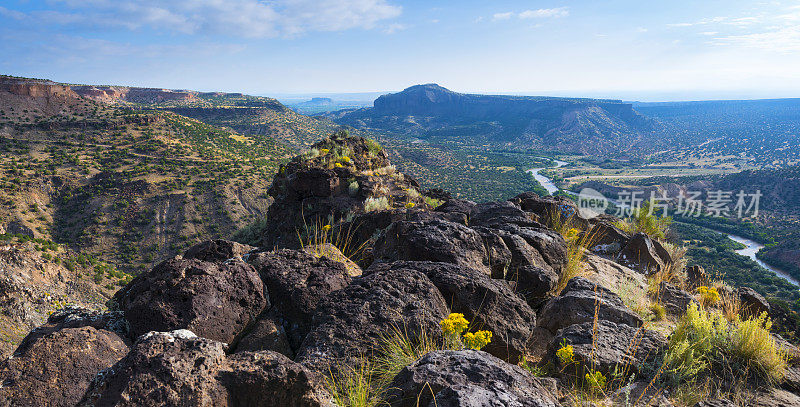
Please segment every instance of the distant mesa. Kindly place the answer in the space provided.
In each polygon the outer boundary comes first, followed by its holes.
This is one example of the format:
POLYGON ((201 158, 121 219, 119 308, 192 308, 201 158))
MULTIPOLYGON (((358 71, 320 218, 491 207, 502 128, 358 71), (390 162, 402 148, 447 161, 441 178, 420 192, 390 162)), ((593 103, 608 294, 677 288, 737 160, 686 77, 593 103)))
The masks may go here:
POLYGON ((328 116, 341 124, 405 135, 423 135, 429 139, 456 139, 460 141, 480 143, 495 143, 525 148, 549 148, 582 153, 601 153, 611 151, 624 151, 638 144, 651 145, 644 140, 657 123, 637 113, 630 104, 620 100, 472 94, 454 92, 432 83, 412 86, 400 92, 377 97, 372 107, 334 113, 328 116))

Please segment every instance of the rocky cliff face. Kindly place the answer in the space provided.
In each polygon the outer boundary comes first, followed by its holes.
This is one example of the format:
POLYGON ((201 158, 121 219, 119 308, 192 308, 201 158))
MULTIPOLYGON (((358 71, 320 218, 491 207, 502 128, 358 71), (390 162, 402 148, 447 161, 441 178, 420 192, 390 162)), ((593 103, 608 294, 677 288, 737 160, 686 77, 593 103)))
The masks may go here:
POLYGON ((453 92, 434 84, 414 86, 395 94, 384 95, 375 100, 374 107, 338 113, 331 116, 339 123, 426 138, 457 138, 461 142, 477 142, 510 143, 524 147, 546 147, 586 153, 606 152, 621 148, 626 150, 633 144, 640 142, 655 126, 655 122, 636 113, 630 105, 617 100, 611 100, 464 94, 453 92))
POLYGON ((79 85, 70 87, 72 91, 79 95, 98 102, 111 103, 127 102, 147 104, 157 104, 167 102, 174 102, 189 103, 198 100, 198 92, 182 90, 177 90, 150 88, 107 86, 79 85))
MULTIPOLYGON (((29 333, 12 357, 0 363, 0 406, 35 404, 40 399, 57 406, 322 406, 343 405, 340 385, 356 372, 365 372, 364 361, 394 355, 385 342, 396 331, 413 342, 425 338, 429 348, 387 369, 384 389, 376 394, 390 406, 544 406, 583 405, 571 387, 588 372, 612 381, 593 397, 602 403, 638 400, 648 405, 669 405, 658 367, 668 341, 642 314, 629 308, 630 300, 648 297, 645 279, 672 260, 653 240, 615 230, 606 218, 581 219, 571 201, 524 193, 508 201, 477 204, 437 194, 441 201, 429 206, 413 181, 389 171, 385 152, 367 140, 340 133, 317 144, 314 151, 281 167, 269 191, 275 201, 257 247, 219 240, 201 243, 143 273, 114 295, 111 312, 101 313, 72 307, 52 315, 44 326, 29 333), (588 254, 586 275, 569 278, 570 238, 588 233, 604 239, 596 254, 588 254), (459 317, 468 319, 467 332, 491 331, 491 339, 480 351, 457 346, 442 320, 459 317), (575 221, 567 239, 547 226, 556 215, 575 221), (360 263, 347 265, 337 260, 350 242, 365 250, 347 253, 360 263), (299 222, 319 229, 300 231, 299 222), (367 204, 388 197, 384 206, 367 204), (620 287, 638 291, 626 295, 620 287)), ((788 374, 781 390, 771 385, 749 394, 766 405, 796 405, 800 398, 789 391, 799 388, 788 374)), ((693 301, 691 294, 671 286, 671 302, 693 301)), ((701 285, 703 272, 692 273, 701 285)))

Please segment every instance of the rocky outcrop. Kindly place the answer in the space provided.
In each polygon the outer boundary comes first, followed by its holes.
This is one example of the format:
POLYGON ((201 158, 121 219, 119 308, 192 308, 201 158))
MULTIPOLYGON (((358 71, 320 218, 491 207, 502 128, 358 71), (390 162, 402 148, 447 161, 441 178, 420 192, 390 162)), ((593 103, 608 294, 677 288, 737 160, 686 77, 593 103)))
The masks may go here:
MULTIPOLYGON (((259 273, 272 301, 272 306, 263 317, 271 320, 285 331, 292 349, 297 350, 305 337, 311 329, 311 321, 319 304, 330 293, 344 288, 350 284, 351 278, 344 264, 303 252, 287 249, 283 249, 272 252, 254 253, 248 260, 259 273)), ((257 336, 264 334, 262 330, 257 329, 245 335, 245 341, 256 341, 257 336)), ((263 340, 270 341, 269 336, 263 340)))
POLYGON ((439 351, 431 352, 402 370, 389 386, 390 390, 389 403, 392 407, 441 406, 546 407, 560 406, 554 381, 534 377, 520 367, 506 363, 484 352, 468 350, 464 351, 439 351))
POLYGON ((739 287, 736 294, 738 295, 741 306, 741 312, 746 315, 757 316, 761 315, 763 312, 769 314, 770 309, 770 305, 763 296, 754 290, 748 287, 739 287))
POLYGON ((81 400, 95 375, 114 364, 127 353, 128 347, 123 339, 117 333, 72 321, 51 321, 49 326, 34 332, 25 339, 13 357, 0 363, 0 406, 36 406, 45 404, 49 406, 73 406, 81 400))
POLYGON ((554 333, 563 328, 571 325, 589 322, 594 320, 596 315, 598 320, 621 324, 636 328, 641 326, 643 322, 640 316, 626 307, 620 297, 609 290, 582 277, 575 277, 568 282, 561 295, 552 299, 544 305, 539 315, 538 325, 554 333))
POLYGON ((444 262, 480 270, 486 274, 491 275, 486 252, 482 239, 479 233, 465 226, 442 220, 430 221, 402 221, 393 223, 381 236, 377 241, 374 252, 376 261, 387 262, 401 260, 444 262))
POLYGON ((517 362, 527 349, 527 341, 531 338, 536 319, 535 311, 519 298, 505 282, 494 280, 485 274, 476 270, 444 263, 422 262, 396 262, 391 264, 380 264, 369 270, 373 272, 384 271, 390 273, 406 270, 418 271, 426 275, 441 293, 452 312, 462 313, 471 322, 472 330, 488 330, 493 332, 492 341, 483 350, 495 356, 513 363, 517 362))
POLYGON ((630 239, 630 236, 615 226, 602 222, 595 225, 590 232, 593 244, 591 250, 598 253, 609 255, 616 255, 627 245, 630 239))
POLYGON ((164 405, 227 406, 329 406, 329 396, 321 390, 317 377, 300 365, 277 353, 265 351, 240 353, 229 356, 225 354, 225 344, 211 340, 197 337, 191 331, 179 330, 168 332, 151 332, 140 338, 127 356, 97 377, 80 406, 160 406, 164 405))
POLYGON ((382 338, 397 331, 404 332, 409 338, 416 338, 424 333, 435 339, 440 333, 439 322, 449 314, 445 300, 436 287, 425 274, 411 270, 392 270, 375 272, 354 281, 347 287, 329 294, 318 307, 312 320, 313 330, 306 336, 295 359, 315 371, 326 371, 340 363, 345 366, 353 366, 356 361, 378 347, 382 338))
POLYGON ((694 297, 689 293, 666 282, 662 282, 659 287, 657 300, 666 310, 670 315, 681 316, 686 313, 687 307, 693 302, 695 302, 694 297))
POLYGON ((616 369, 631 374, 636 374, 642 364, 655 358, 668 345, 665 337, 659 333, 642 328, 636 328, 623 324, 618 324, 605 320, 598 320, 597 323, 589 322, 569 326, 559 331, 551 343, 550 349, 553 362, 558 367, 560 363, 555 353, 564 343, 573 346, 574 359, 582 368, 579 372, 594 370, 599 371, 608 378, 616 369))
POLYGON ((650 237, 642 233, 636 233, 628 242, 617 255, 617 261, 622 264, 632 268, 646 275, 649 275, 659 271, 664 267, 665 263, 657 252, 654 242, 650 237))
POLYGON ((150 271, 137 277, 115 295, 113 299, 128 321, 133 335, 137 336, 153 330, 164 331, 179 329, 189 329, 203 337, 230 343, 269 305, 268 295, 258 273, 253 266, 238 260, 219 263, 177 257, 161 263, 150 271))
POLYGON ((276 201, 269 207, 268 220, 261 245, 268 248, 299 248, 298 233, 301 239, 307 239, 327 224, 364 212, 367 199, 383 199, 386 206, 369 209, 402 208, 408 204, 425 206, 417 181, 396 171, 390 164, 386 152, 376 144, 360 137, 353 137, 344 132, 340 132, 313 145, 316 156, 298 156, 278 171, 268 192, 276 201))
POLYGON ((248 253, 255 250, 257 248, 236 242, 224 240, 212 240, 197 244, 186 251, 182 256, 186 259, 196 259, 209 262, 223 262, 230 259, 236 259, 241 260, 246 257, 248 253))

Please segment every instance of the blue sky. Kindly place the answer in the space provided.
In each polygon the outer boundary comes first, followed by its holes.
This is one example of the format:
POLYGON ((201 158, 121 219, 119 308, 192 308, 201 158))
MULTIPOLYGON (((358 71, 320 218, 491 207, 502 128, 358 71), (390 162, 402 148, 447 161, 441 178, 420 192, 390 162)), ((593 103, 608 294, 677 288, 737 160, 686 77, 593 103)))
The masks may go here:
POLYGON ((242 0, 159 1, 155 0, 5 0, 0 3, 0 73, 45 78, 74 83, 112 84, 245 92, 253 94, 384 91, 402 89, 413 84, 435 82, 456 91, 626 98, 630 100, 665 100, 719 98, 800 97, 800 1, 641 1, 552 1, 242 0))

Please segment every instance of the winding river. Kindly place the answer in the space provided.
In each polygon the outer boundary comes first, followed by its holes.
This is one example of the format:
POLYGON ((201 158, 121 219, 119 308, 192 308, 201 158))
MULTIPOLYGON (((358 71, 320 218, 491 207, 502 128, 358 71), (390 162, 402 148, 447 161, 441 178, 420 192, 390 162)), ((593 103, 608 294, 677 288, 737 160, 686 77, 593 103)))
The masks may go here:
MULTIPOLYGON (((756 254, 764 245, 746 238, 717 231, 715 232, 726 234, 730 239, 746 246, 746 248, 740 250, 736 250, 736 253, 748 257, 764 268, 773 272, 778 276, 782 278, 796 286, 800 286, 800 282, 785 272, 779 269, 769 265, 756 257, 756 254)), ((547 167, 542 168, 536 168, 528 170, 534 177, 551 195, 560 190, 550 179, 539 173, 547 167)), ((563 167, 569 163, 553 159, 556 164, 555 168, 563 167)))
MULTIPOLYGON (((540 171, 549 167, 543 167, 541 168, 536 168, 528 170, 534 177, 548 192, 551 195, 558 191, 559 189, 550 179, 540 174, 540 171)), ((564 166, 568 164, 568 162, 552 159, 556 164, 555 168, 559 168, 564 166)))
POLYGON ((730 239, 742 244, 746 246, 746 249, 736 250, 736 253, 750 258, 764 268, 773 272, 780 277, 797 286, 800 286, 800 282, 785 272, 779 269, 769 265, 756 257, 756 254, 764 245, 743 237, 727 234, 730 239))

